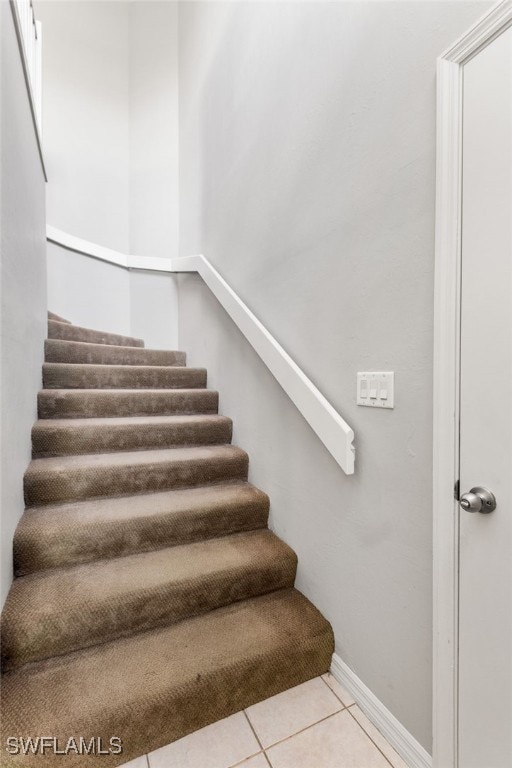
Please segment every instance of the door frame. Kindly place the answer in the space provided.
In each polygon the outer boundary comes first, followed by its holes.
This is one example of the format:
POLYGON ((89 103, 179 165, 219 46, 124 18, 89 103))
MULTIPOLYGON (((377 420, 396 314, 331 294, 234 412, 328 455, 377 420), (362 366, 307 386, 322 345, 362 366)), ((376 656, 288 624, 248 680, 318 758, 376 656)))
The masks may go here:
POLYGON ((433 768, 458 768, 458 604, 459 582, 459 526, 458 505, 454 490, 459 477, 459 403, 461 239, 462 197, 462 92, 464 65, 512 24, 512 0, 503 0, 494 7, 437 60, 437 133, 435 273, 434 294, 433 475, 433 768))

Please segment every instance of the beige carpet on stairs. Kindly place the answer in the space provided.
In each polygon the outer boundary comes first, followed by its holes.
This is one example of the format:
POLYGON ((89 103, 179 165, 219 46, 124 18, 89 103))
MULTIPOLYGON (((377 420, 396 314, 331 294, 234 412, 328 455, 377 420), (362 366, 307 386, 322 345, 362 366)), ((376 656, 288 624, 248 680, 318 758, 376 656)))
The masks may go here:
POLYGON ((2 767, 117 766, 328 670, 333 650, 332 628, 310 602, 293 588, 297 562, 294 552, 268 529, 269 497, 248 482, 248 455, 231 443, 231 419, 218 414, 218 393, 206 389, 206 370, 187 368, 184 352, 145 349, 141 339, 85 329, 49 312, 42 390, 38 398, 39 419, 32 430, 33 458, 24 478, 26 508, 14 537, 14 580, 2 614, 2 767), (57 739, 43 751, 39 742, 36 753, 10 755, 5 749, 8 737, 37 739, 43 735, 57 739), (95 754, 78 754, 73 746, 82 740, 95 754), (122 752, 108 751, 111 737, 122 740, 122 752), (107 754, 96 754, 99 743, 107 754), (54 746, 68 754, 54 754, 54 746))

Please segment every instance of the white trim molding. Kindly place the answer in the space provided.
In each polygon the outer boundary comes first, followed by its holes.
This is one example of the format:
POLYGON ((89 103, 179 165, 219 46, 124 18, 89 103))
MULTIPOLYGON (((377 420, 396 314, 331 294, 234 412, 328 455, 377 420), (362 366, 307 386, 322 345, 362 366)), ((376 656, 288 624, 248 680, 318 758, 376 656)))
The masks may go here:
POLYGON ((147 270, 174 273, 198 273, 265 364, 313 430, 346 474, 353 475, 355 462, 354 433, 352 429, 295 362, 246 305, 207 259, 201 255, 172 259, 126 255, 67 234, 56 228, 47 226, 47 240, 67 249, 126 269, 147 270))
POLYGON ((175 271, 172 267, 172 260, 166 258, 128 255, 83 239, 65 232, 55 227, 47 225, 46 230, 47 240, 66 249, 125 269, 171 272, 175 271))
POLYGON ((432 768, 432 759, 430 755, 422 746, 348 666, 336 653, 332 656, 331 673, 335 678, 353 697, 359 707, 401 757, 410 768, 432 768))
POLYGON ((174 271, 192 271, 198 273, 266 365, 305 419, 347 475, 353 474, 354 470, 355 450, 353 444, 354 432, 290 356, 242 301, 204 256, 200 255, 178 259, 173 263, 174 271))
POLYGON ((472 28, 438 59, 436 232, 434 316, 433 531, 434 616, 433 649, 433 764, 435 768, 458 768, 458 674, 459 512, 453 489, 459 478, 459 382, 461 249, 462 127, 463 68, 467 62, 512 24, 512 0, 504 0, 481 18, 472 28))

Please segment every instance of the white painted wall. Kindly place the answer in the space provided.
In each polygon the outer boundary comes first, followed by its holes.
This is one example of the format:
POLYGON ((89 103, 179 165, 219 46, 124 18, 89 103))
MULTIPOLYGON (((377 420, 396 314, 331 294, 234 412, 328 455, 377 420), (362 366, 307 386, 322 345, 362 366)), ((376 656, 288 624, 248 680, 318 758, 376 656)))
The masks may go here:
POLYGON ((54 243, 48 243, 47 250, 48 276, 48 305, 53 311, 77 325, 143 338, 147 347, 157 349, 174 349, 178 348, 177 295, 177 281, 174 275, 162 273, 129 270, 103 262, 69 250, 54 243))
POLYGON ((44 181, 10 6, 8 2, 0 2, 0 148, 1 192, 0 196, 1 266, 0 294, 1 362, 1 507, 0 528, 1 552, 1 584, 0 607, 4 602, 12 577, 12 545, 14 530, 23 511, 23 475, 31 459, 31 427, 37 416, 36 394, 41 385, 41 367, 43 359, 43 344, 46 332, 45 200, 44 181))
POLYGON ((43 136, 49 181, 47 189, 47 219, 50 224, 74 235, 125 252, 129 252, 129 186, 130 180, 129 157, 129 23, 128 2, 56 2, 43 0, 36 4, 36 14, 43 24, 43 136))
POLYGON ((53 243, 47 243, 48 282, 48 306, 52 311, 78 325, 127 335, 131 334, 130 289, 130 276, 128 271, 119 267, 102 262, 68 250, 53 243))
MULTIPOLYGON (((127 253, 148 256, 174 257, 178 250, 178 93, 177 70, 177 5, 173 2, 63 2, 51 0, 39 0, 36 10, 44 29, 43 66, 44 141, 48 158, 48 223, 83 239, 127 253)), ((172 347, 177 345, 177 312, 176 289, 171 276, 136 277, 116 268, 93 261, 86 264, 84 258, 53 246, 49 247, 48 276, 51 309, 75 321, 95 328, 136 334, 142 331, 148 346, 172 347), (144 298, 140 286, 151 286, 153 297, 144 298), (70 306, 67 316, 62 307, 70 306)))
POLYGON ((435 163, 435 63, 436 57, 488 8, 487 2, 182 3, 180 9, 180 255, 203 252, 356 431, 356 476, 345 477, 197 277, 180 277, 180 342, 191 365, 207 365, 210 385, 221 390, 221 411, 234 417, 234 440, 249 451, 251 479, 271 495, 271 525, 299 554, 298 585, 333 623, 338 654, 427 750, 431 749, 432 561, 432 341, 435 163), (355 405, 357 370, 395 370, 395 411, 364 409, 355 405))
POLYGON ((161 349, 179 349, 178 326, 178 285, 177 276, 170 274, 140 271, 129 271, 130 287, 130 327, 132 335, 144 339, 148 348, 161 349))
POLYGON ((147 256, 174 257, 178 255, 178 191, 178 35, 177 2, 149 2, 129 2, 129 68, 130 198, 130 253, 147 256))

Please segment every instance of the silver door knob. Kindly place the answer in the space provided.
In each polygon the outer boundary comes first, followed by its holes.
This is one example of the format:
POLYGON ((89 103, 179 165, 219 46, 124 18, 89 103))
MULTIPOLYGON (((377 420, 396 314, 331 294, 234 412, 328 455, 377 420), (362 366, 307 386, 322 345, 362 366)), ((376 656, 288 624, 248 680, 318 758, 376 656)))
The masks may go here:
POLYGON ((490 513, 496 509, 496 499, 493 493, 487 489, 482 487, 473 487, 470 492, 461 496, 460 501, 460 506, 466 511, 471 512, 490 513))

